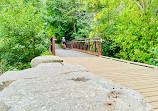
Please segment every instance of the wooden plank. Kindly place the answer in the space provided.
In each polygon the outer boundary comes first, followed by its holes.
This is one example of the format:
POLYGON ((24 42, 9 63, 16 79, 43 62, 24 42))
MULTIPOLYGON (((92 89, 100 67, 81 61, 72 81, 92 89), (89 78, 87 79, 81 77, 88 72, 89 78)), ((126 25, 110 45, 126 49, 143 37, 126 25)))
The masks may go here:
POLYGON ((130 74, 121 74, 119 73, 115 74, 107 73, 108 74, 100 72, 99 74, 102 75, 109 77, 114 77, 114 76, 119 78, 123 77, 127 77, 127 76, 128 75, 128 77, 129 77, 133 78, 132 77, 134 78, 139 77, 143 77, 156 78, 158 77, 158 75, 152 75, 152 76, 149 74, 139 74, 135 73, 137 74, 134 73, 130 75, 130 74))
POLYGON ((150 79, 149 80, 145 80, 133 81, 125 81, 121 80, 123 81, 115 80, 114 79, 115 82, 119 81, 122 85, 122 83, 135 84, 139 84, 148 83, 146 84, 150 83, 151 85, 151 83, 156 84, 158 84, 158 81, 157 81, 150 79))
POLYGON ((145 97, 147 97, 158 96, 158 91, 153 91, 155 92, 142 92, 141 94, 145 97))
MULTIPOLYGON (((115 76, 111 77, 113 76, 110 77, 106 76, 103 77, 107 78, 120 81, 126 81, 130 82, 135 81, 150 81, 155 80, 153 81, 158 81, 158 76, 157 78, 151 77, 140 77, 132 78, 128 77, 130 78, 124 76, 120 77, 115 76)), ((128 75, 127 74, 127 76, 128 76, 128 75)))
POLYGON ((154 110, 154 111, 158 111, 158 101, 156 102, 149 103, 152 105, 152 106, 154 110))
POLYGON ((140 83, 140 82, 135 83, 131 83, 125 82, 127 83, 121 83, 120 81, 120 84, 126 84, 126 86, 140 86, 145 85, 143 86, 149 85, 156 84, 157 86, 158 82, 153 81, 153 83, 151 82, 144 82, 140 83))
POLYGON ((150 83, 152 84, 143 85, 143 84, 138 86, 134 86, 134 88, 135 90, 140 89, 144 89, 149 88, 158 87, 158 84, 154 84, 150 83))
POLYGON ((151 76, 151 75, 137 74, 132 73, 134 74, 131 75, 126 74, 122 75, 124 74, 104 74, 104 76, 111 77, 117 76, 117 77, 121 79, 121 77, 127 77, 127 75, 128 75, 128 79, 129 77, 132 78, 141 78, 139 77, 145 78, 149 77, 150 78, 158 78, 158 76, 156 75, 151 76))
POLYGON ((141 79, 139 78, 144 79, 150 79, 148 78, 153 79, 158 79, 158 76, 153 76, 147 75, 149 76, 139 75, 134 75, 130 76, 129 74, 128 78, 127 75, 113 75, 115 74, 111 75, 106 75, 104 74, 105 77, 109 77, 113 78, 116 77, 120 79, 120 80, 124 78, 124 77, 129 79, 141 79))
POLYGON ((151 88, 141 89, 137 89, 137 91, 141 93, 142 92, 152 92, 157 91, 158 93, 158 87, 155 87, 151 88))
POLYGON ((153 96, 151 97, 146 97, 146 100, 150 103, 154 102, 158 102, 158 96, 153 96))
MULTIPOLYGON (((124 74, 124 72, 117 73, 113 72, 115 73, 106 73, 108 74, 101 72, 99 73, 102 74, 106 76, 110 76, 108 77, 115 76, 113 75, 120 77, 129 75, 127 76, 131 77, 158 77, 158 74, 154 74, 151 76, 151 75, 146 73, 144 74, 138 73, 134 73, 134 72, 130 74, 131 73, 126 74, 128 73, 124 74)), ((101 69, 100 67, 99 69, 101 69)))
POLYGON ((136 82, 137 82, 141 81, 139 82, 144 81, 148 81, 146 82, 151 81, 158 81, 158 79, 154 79, 150 78, 152 79, 148 78, 144 79, 142 78, 130 79, 132 78, 129 79, 124 77, 124 79, 120 79, 116 77, 108 77, 106 78, 116 81, 118 81, 123 82, 121 81, 130 83, 133 82, 131 83, 136 82))

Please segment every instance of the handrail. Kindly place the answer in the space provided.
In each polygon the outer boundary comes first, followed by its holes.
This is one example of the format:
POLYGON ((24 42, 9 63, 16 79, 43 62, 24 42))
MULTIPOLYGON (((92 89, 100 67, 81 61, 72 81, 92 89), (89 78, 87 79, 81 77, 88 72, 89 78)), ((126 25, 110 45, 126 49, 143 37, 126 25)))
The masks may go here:
POLYGON ((84 40, 95 39, 99 39, 103 37, 96 37, 94 38, 88 38, 78 39, 74 39, 74 41, 77 40, 84 40))
POLYGON ((83 52, 96 55, 101 56, 102 54, 102 42, 103 40, 102 39, 104 38, 100 37, 96 37, 94 38, 88 38, 80 39, 76 39, 72 41, 70 41, 66 44, 67 48, 83 52))

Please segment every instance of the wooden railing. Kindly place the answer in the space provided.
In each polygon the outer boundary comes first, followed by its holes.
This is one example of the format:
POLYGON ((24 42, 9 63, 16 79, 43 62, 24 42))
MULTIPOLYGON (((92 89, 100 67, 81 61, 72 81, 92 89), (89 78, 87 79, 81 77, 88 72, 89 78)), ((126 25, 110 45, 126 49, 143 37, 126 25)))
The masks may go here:
POLYGON ((49 47, 50 52, 51 51, 54 56, 55 54, 55 35, 53 35, 50 39, 51 45, 49 47))
POLYGON ((79 51, 86 53, 92 54, 100 56, 102 55, 102 37, 97 37, 93 38, 89 38, 81 39, 76 39, 72 41, 70 41, 66 44, 67 48, 79 51))

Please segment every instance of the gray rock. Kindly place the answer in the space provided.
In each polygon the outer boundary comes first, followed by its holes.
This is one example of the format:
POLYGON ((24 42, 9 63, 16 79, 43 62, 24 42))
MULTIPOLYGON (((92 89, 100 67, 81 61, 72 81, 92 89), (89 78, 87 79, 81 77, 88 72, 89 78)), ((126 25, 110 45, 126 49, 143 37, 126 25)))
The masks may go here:
MULTIPOLYGON (((14 78, 15 81, 7 87, 0 91, 0 101, 2 101, 10 108, 9 111, 150 111, 152 110, 151 106, 147 103, 141 95, 135 91, 124 87, 124 86, 116 84, 111 81, 99 76, 93 74, 89 72, 83 67, 79 66, 63 65, 59 63, 41 63, 37 67, 17 72, 17 75, 10 78, 6 76, 11 76, 11 72, 10 72, 4 76, 0 77, 0 81, 6 81, 14 78)), ((5 106, 3 103, 3 107, 5 106)))
POLYGON ((3 81, 1 86, 1 83, 0 86, 0 91, 1 91, 5 88, 9 86, 13 81, 14 83, 14 80, 9 80, 11 81, 3 81))
POLYGON ((59 62, 63 62, 63 60, 62 60, 57 56, 51 55, 47 55, 45 56, 40 56, 35 58, 31 60, 31 65, 32 67, 36 67, 38 64, 45 63, 59 62))
POLYGON ((8 111, 9 109, 9 107, 2 102, 0 102, 0 111, 8 111))

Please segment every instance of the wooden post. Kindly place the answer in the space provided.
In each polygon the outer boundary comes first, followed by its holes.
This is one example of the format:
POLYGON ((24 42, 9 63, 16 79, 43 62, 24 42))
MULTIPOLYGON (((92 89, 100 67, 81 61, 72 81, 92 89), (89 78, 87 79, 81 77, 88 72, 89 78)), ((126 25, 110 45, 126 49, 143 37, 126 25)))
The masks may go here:
POLYGON ((98 52, 100 57, 102 54, 102 40, 103 38, 101 36, 100 42, 100 46, 98 50, 101 50, 98 52))
POLYGON ((89 38, 88 49, 90 52, 90 40, 89 38))
POLYGON ((86 41, 84 39, 84 52, 86 49, 86 41))
POLYGON ((77 49, 79 49, 79 42, 77 42, 77 49))
POLYGON ((102 54, 102 43, 100 41, 100 50, 99 48, 100 52, 99 56, 103 55, 102 54))
MULTIPOLYGON (((95 43, 95 53, 96 51, 96 41, 94 41, 95 43)), ((95 40, 97 40, 96 38, 95 40)))
POLYGON ((100 42, 96 41, 98 52, 98 57, 100 54, 100 50, 99 43, 100 42))
POLYGON ((73 40, 71 43, 71 49, 73 49, 73 40))
POLYGON ((49 45, 50 50, 52 53, 52 37, 49 39, 51 43, 51 45, 49 45))
POLYGON ((53 35, 52 38, 52 54, 55 55, 55 35, 53 35))

